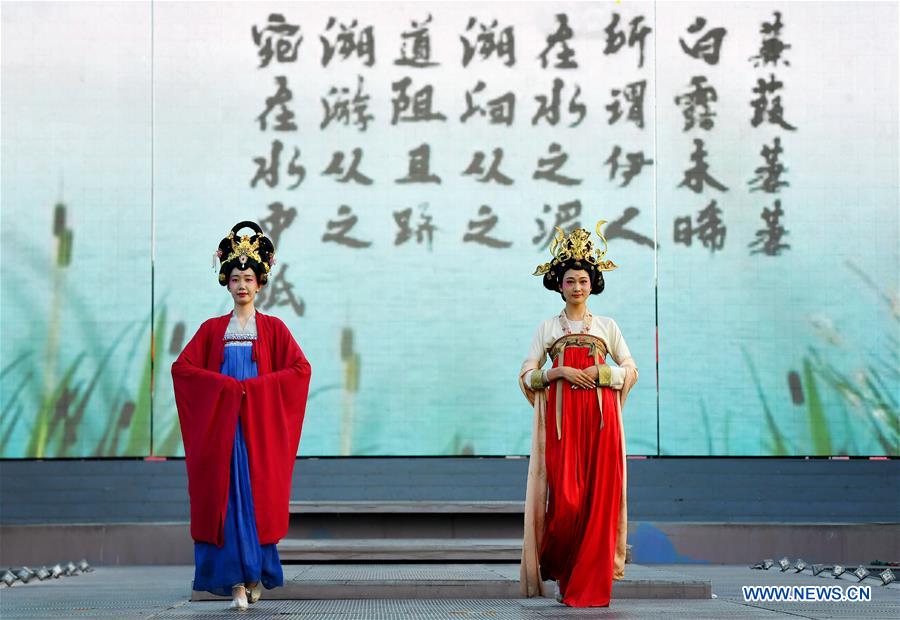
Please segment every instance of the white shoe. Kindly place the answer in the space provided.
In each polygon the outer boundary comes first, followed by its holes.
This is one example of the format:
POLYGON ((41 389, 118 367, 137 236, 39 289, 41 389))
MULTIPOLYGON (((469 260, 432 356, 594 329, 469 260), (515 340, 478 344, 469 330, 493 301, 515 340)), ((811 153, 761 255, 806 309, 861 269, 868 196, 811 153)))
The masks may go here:
POLYGON ((239 611, 246 611, 248 608, 247 592, 243 585, 237 585, 232 588, 232 593, 233 599, 228 609, 235 609, 239 611))
POLYGON ((261 584, 258 582, 252 586, 247 586, 247 598, 249 604, 253 604, 259 601, 261 597, 261 584))

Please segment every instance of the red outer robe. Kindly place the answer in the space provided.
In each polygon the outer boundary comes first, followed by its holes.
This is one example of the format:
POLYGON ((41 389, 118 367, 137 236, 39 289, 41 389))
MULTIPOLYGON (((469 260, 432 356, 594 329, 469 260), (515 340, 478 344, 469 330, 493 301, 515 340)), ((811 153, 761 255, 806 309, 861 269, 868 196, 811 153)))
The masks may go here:
POLYGON ((257 362, 258 376, 242 382, 220 373, 224 352, 224 335, 232 313, 205 321, 172 366, 175 396, 185 450, 190 501, 191 535, 194 540, 222 546, 230 475, 230 461, 239 413, 248 453, 250 478, 260 545, 276 543, 287 534, 292 473, 300 438, 311 374, 311 366, 282 320, 256 311, 257 340, 253 343, 253 359, 257 362))

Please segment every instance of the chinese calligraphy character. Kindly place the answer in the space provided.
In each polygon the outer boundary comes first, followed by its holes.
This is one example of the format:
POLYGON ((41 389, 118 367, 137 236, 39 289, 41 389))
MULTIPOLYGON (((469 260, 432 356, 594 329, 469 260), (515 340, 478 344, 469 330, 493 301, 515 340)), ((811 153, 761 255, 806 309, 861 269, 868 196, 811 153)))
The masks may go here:
POLYGON ((466 29, 467 33, 472 32, 477 22, 479 29, 468 36, 459 36, 463 46, 462 66, 466 68, 477 53, 483 61, 489 59, 492 54, 496 54, 497 57, 503 59, 506 66, 513 66, 515 62, 515 44, 513 26, 508 26, 499 31, 499 37, 496 31, 498 24, 497 20, 493 20, 490 24, 478 23, 475 17, 470 17, 466 29))
POLYGON ((434 66, 440 64, 431 60, 431 43, 428 25, 433 19, 430 13, 425 20, 420 22, 411 21, 412 30, 403 32, 400 36, 403 40, 401 47, 401 58, 394 61, 395 65, 419 68, 434 66))
POLYGON ((290 226, 296 217, 297 211, 293 206, 287 210, 281 202, 274 202, 268 205, 269 213, 266 217, 259 220, 260 226, 265 230, 267 235, 275 246, 278 247, 281 233, 290 226))
MULTIPOLYGON (((538 109, 531 121, 532 125, 537 125, 539 120, 543 118, 549 125, 556 126, 560 120, 560 106, 561 92, 565 84, 562 79, 554 78, 552 93, 549 98, 545 95, 536 95, 535 99, 539 105, 538 109)), ((568 111, 570 115, 578 117, 568 127, 574 127, 580 124, 585 118, 587 111, 586 105, 577 100, 582 90, 576 83, 574 92, 569 102, 568 111)))
POLYGON ((683 107, 682 112, 685 122, 683 131, 688 131, 696 125, 707 131, 713 128, 715 113, 711 111, 710 103, 717 101, 717 91, 711 86, 706 85, 706 78, 702 76, 695 76, 690 80, 694 90, 676 96, 674 100, 676 104, 683 107), (699 113, 699 123, 697 123, 697 108, 701 109, 699 113))
POLYGON ((353 158, 345 173, 343 163, 345 156, 343 152, 335 152, 330 163, 326 169, 322 172, 322 176, 333 175, 344 175, 334 180, 341 183, 354 182, 361 185, 371 185, 373 182, 371 178, 358 171, 358 166, 361 160, 363 153, 360 148, 354 148, 352 152, 353 158))
POLYGON ((568 23, 568 18, 567 14, 562 13, 555 15, 559 25, 556 31, 547 37, 547 46, 538 57, 541 61, 541 68, 547 68, 548 64, 548 54, 552 51, 555 46, 559 45, 561 48, 557 54, 557 62, 553 68, 564 69, 578 68, 578 63, 574 60, 575 52, 568 44, 568 41, 573 38, 574 34, 568 23))
POLYGON ((611 240, 617 238, 625 239, 652 249, 658 247, 651 238, 640 234, 625 227, 628 223, 640 214, 639 209, 632 207, 628 207, 619 218, 609 223, 606 228, 606 239, 611 240))
POLYGON ((279 106, 281 111, 276 115, 277 124, 273 129, 277 131, 295 131, 297 127, 293 120, 294 116, 294 112, 289 109, 286 104, 292 99, 292 93, 287 86, 287 80, 285 76, 276 76, 275 80, 278 88, 274 95, 266 99, 266 108, 257 118, 260 125, 260 130, 267 130, 267 117, 274 110, 276 106, 279 106))
MULTIPOLYGON (((715 65, 719 62, 720 52, 724 37, 727 33, 726 29, 722 27, 716 27, 709 30, 701 36, 690 46, 680 37, 679 42, 682 49, 689 56, 696 59, 701 59, 708 64, 715 65)), ((701 31, 706 25, 706 20, 702 17, 697 17, 694 23, 687 29, 690 34, 695 34, 701 31)))
POLYGON ((512 242, 500 240, 487 234, 494 229, 498 222, 498 216, 493 213, 491 208, 487 205, 482 205, 479 209, 478 214, 483 219, 477 220, 471 220, 467 223, 469 232, 465 233, 463 237, 463 242, 470 243, 476 243, 493 248, 507 248, 511 246, 512 242))
POLYGON ((781 251, 785 249, 790 249, 790 245, 782 242, 782 238, 790 233, 780 224, 780 217, 785 214, 782 209, 780 200, 774 200, 774 209, 764 208, 761 218, 766 222, 766 228, 756 231, 756 240, 747 245, 749 247, 760 246, 750 252, 751 255, 763 253, 769 256, 775 256, 780 255, 781 251))
MULTIPOLYGON (((364 28, 357 34, 356 30, 358 23, 355 18, 350 24, 339 24, 339 30, 334 32, 331 40, 321 35, 319 37, 323 47, 323 53, 321 63, 323 67, 327 67, 336 53, 340 56, 342 60, 346 60, 356 53, 357 57, 365 59, 363 64, 369 67, 373 66, 375 61, 375 48, 373 28, 371 25, 364 28)), ((326 33, 334 28, 337 23, 336 17, 329 17, 326 27, 326 33)))
POLYGON ((495 148, 493 151, 493 160, 487 172, 485 174, 484 165, 485 154, 481 151, 476 152, 471 163, 462 174, 465 175, 484 175, 480 178, 475 179, 480 182, 485 183, 492 181, 502 185, 509 185, 513 184, 513 180, 498 170, 504 154, 502 148, 495 148))
POLYGON ((568 154, 561 151, 561 146, 557 143, 552 143, 549 148, 550 157, 546 158, 539 158, 538 163, 538 168, 533 174, 533 179, 538 180, 544 180, 568 186, 581 184, 582 180, 558 174, 558 172, 568 159, 568 154))
MULTIPOLYGON (((543 251, 549 246, 550 242, 555 236, 555 228, 558 227, 568 234, 577 228, 580 228, 580 222, 579 218, 582 210, 582 206, 580 200, 575 200, 558 205, 554 218, 554 223, 549 225, 540 217, 535 219, 539 229, 538 233, 532 239, 532 244, 539 245, 538 250, 543 251)), ((545 204, 543 208, 543 213, 547 214, 552 212, 551 205, 545 204)))
POLYGON ((771 102, 771 107, 769 107, 768 93, 773 93, 783 87, 783 83, 775 79, 775 75, 771 75, 768 83, 763 79, 757 79, 757 85, 752 91, 760 96, 751 102, 754 112, 751 122, 752 127, 756 127, 762 123, 765 115, 769 123, 776 124, 787 130, 796 130, 796 128, 784 120, 783 115, 784 111, 781 103, 781 99, 780 95, 774 97, 771 102))
POLYGON ((432 250, 433 234, 438 228, 432 223, 433 217, 425 212, 428 206, 426 202, 419 205, 419 215, 420 219, 416 226, 415 232, 412 228, 411 221, 413 210, 409 208, 393 212, 394 219, 399 229, 396 236, 394 244, 395 246, 404 244, 411 239, 415 234, 416 241, 419 245, 426 241, 429 250, 432 250))
POLYGON ((695 236, 701 241, 702 245, 713 253, 723 249, 727 231, 726 227, 720 217, 721 210, 716 207, 716 201, 712 200, 709 205, 699 212, 696 226, 690 216, 676 218, 674 225, 674 242, 689 246, 695 236))
MULTIPOLYGON (((640 173, 643 167, 654 163, 652 159, 647 159, 642 151, 629 153, 626 156, 628 167, 622 174, 622 183, 619 187, 624 187, 630 184, 631 180, 640 173)), ((615 145, 610 156, 604 163, 610 166, 610 171, 609 180, 614 180, 616 174, 620 166, 619 161, 619 157, 622 153, 621 146, 615 145)))
MULTIPOLYGON (((279 179, 280 157, 284 145, 278 140, 274 140, 271 147, 271 153, 268 165, 265 156, 252 159, 257 165, 257 171, 250 183, 251 188, 255 188, 259 181, 263 181, 271 188, 277 187, 279 179)), ((288 175, 296 178, 295 183, 286 189, 294 190, 303 182, 306 173, 304 167, 298 163, 301 151, 294 146, 294 153, 288 165, 288 175)))
POLYGON ((765 165, 755 169, 756 177, 748 182, 751 187, 750 192, 761 191, 768 193, 778 193, 781 187, 789 186, 789 182, 781 180, 781 176, 788 170, 779 160, 779 156, 784 152, 781 146, 780 138, 775 137, 771 148, 764 144, 760 153, 765 161, 765 165))
POLYGON ((763 22, 760 31, 764 36, 758 55, 749 58, 755 67, 764 66, 770 64, 777 67, 779 59, 784 65, 788 66, 791 64, 786 60, 781 58, 783 52, 791 47, 791 45, 786 44, 781 40, 780 36, 783 25, 781 21, 781 12, 774 11, 775 21, 771 23, 767 22, 763 22))
POLYGON ((348 236, 348 234, 358 221, 358 217, 354 214, 349 206, 345 205, 341 205, 338 210, 337 214, 345 219, 338 220, 329 220, 327 223, 327 231, 322 238, 322 242, 331 242, 335 243, 356 249, 368 247, 372 245, 372 241, 363 241, 354 237, 348 236))
POLYGON ((446 121, 446 116, 432 110, 434 89, 432 85, 427 85, 419 90, 410 98, 407 91, 412 81, 408 76, 392 84, 392 89, 397 95, 392 99, 393 111, 391 124, 396 125, 398 121, 409 122, 432 121, 446 121), (400 116, 411 109, 411 113, 404 116, 400 116))
POLYGON ((639 59, 638 68, 643 67, 644 57, 644 47, 645 39, 652 29, 642 24, 644 16, 637 16, 630 21, 631 31, 627 38, 624 32, 616 29, 620 19, 619 13, 613 12, 611 22, 604 30, 607 35, 606 46, 603 52, 606 55, 615 54, 627 43, 628 47, 633 47, 637 44, 639 48, 639 59))
POLYGON ((362 93, 363 83, 363 77, 359 75, 356 92, 351 100, 349 96, 350 89, 346 87, 338 88, 333 86, 326 97, 320 98, 324 109, 324 116, 319 129, 323 129, 333 122, 341 123, 347 126, 351 121, 351 105, 352 103, 353 124, 362 132, 367 129, 369 121, 374 120, 374 116, 368 113, 368 108, 370 96, 362 93))
POLYGON ((400 184, 417 183, 441 183, 440 177, 430 172, 430 145, 424 143, 410 152, 409 168, 407 176, 396 180, 394 182, 400 184))
POLYGON ((644 128, 644 115, 643 106, 647 80, 642 80, 626 85, 624 89, 612 89, 611 94, 614 100, 605 108, 611 113, 607 124, 612 125, 623 115, 621 102, 617 98, 621 96, 629 105, 626 120, 634 122, 637 127, 644 128))
POLYGON ((287 272, 289 265, 285 264, 281 268, 278 277, 271 280, 271 284, 261 289, 257 296, 257 304, 261 309, 266 310, 274 306, 281 306, 290 305, 297 317, 303 317, 305 310, 305 304, 302 298, 297 298, 293 292, 294 285, 287 278, 287 272))
POLYGON ((283 144, 280 141, 276 140, 272 142, 271 153, 268 165, 265 156, 254 158, 253 160, 257 165, 257 171, 250 183, 251 188, 255 188, 258 182, 262 180, 272 189, 278 185, 280 161, 280 154, 283 148, 283 144))
POLYGON ((705 183, 720 191, 728 191, 728 188, 715 179, 708 172, 709 166, 704 159, 708 153, 704 149, 704 144, 702 140, 698 139, 694 139, 695 150, 691 156, 691 160, 695 163, 693 167, 685 171, 683 180, 677 187, 686 187, 696 193, 702 193, 705 183))
POLYGON ((258 68, 264 68, 269 64, 274 52, 277 62, 282 63, 296 62, 298 50, 303 38, 299 31, 299 26, 288 24, 282 14, 272 13, 269 17, 268 25, 260 30, 255 24, 251 30, 253 42, 259 48, 258 52, 261 62, 258 68))
POLYGON ((474 88, 470 91, 466 91, 466 110, 460 117, 460 122, 464 123, 472 116, 477 114, 483 117, 487 114, 491 124, 504 124, 508 126, 512 125, 514 119, 515 107, 515 94, 511 91, 503 95, 487 101, 489 109, 485 110, 482 106, 474 103, 474 95, 483 91, 486 86, 484 82, 479 80, 474 88))

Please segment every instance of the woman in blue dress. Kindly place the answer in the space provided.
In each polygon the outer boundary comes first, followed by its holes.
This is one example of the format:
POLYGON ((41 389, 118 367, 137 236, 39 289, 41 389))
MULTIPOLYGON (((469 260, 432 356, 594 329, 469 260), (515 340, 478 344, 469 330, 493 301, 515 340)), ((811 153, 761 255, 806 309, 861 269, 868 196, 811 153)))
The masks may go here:
POLYGON ((187 463, 191 501, 191 532, 195 542, 195 572, 193 590, 233 597, 230 607, 241 611, 259 600, 262 587, 270 589, 284 584, 276 543, 287 531, 291 473, 299 441, 310 375, 310 366, 284 324, 276 318, 256 312, 253 300, 267 281, 274 254, 274 247, 255 222, 240 222, 222 242, 217 253, 221 262, 219 280, 228 290, 235 304, 231 314, 206 321, 173 365, 173 376, 187 463), (242 227, 250 227, 257 233, 253 236, 235 237, 242 227))

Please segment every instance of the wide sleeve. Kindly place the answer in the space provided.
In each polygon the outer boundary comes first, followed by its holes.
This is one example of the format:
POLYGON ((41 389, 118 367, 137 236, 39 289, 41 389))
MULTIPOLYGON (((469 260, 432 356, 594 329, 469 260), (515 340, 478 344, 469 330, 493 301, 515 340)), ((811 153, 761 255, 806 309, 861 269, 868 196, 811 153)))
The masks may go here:
POLYGON ((610 320, 609 331, 609 352, 616 364, 620 366, 628 365, 629 360, 633 361, 630 350, 618 325, 614 320, 610 320))
POLYGON ((251 449, 248 453, 260 544, 275 543, 286 535, 288 527, 290 493, 293 469, 300 440, 311 376, 311 365, 285 325, 277 320, 273 323, 272 356, 272 371, 243 381, 242 385, 246 393, 241 414, 243 432, 251 449))
POLYGON ((615 379, 613 387, 620 390, 621 402, 623 405, 628 394, 638 378, 638 369, 620 329, 616 322, 611 319, 609 338, 609 352, 615 362, 624 372, 617 373, 615 379))
POLYGON ((520 387, 528 400, 532 405, 534 402, 534 389, 531 382, 532 374, 540 370, 546 362, 547 358, 545 346, 545 323, 542 323, 538 328, 533 338, 527 355, 520 369, 519 378, 520 387))
POLYGON ((211 342, 211 322, 203 324, 173 364, 171 369, 176 403, 185 451, 191 512, 191 534, 194 540, 221 545, 229 479, 229 462, 242 396, 241 386, 235 379, 203 367, 211 342))

